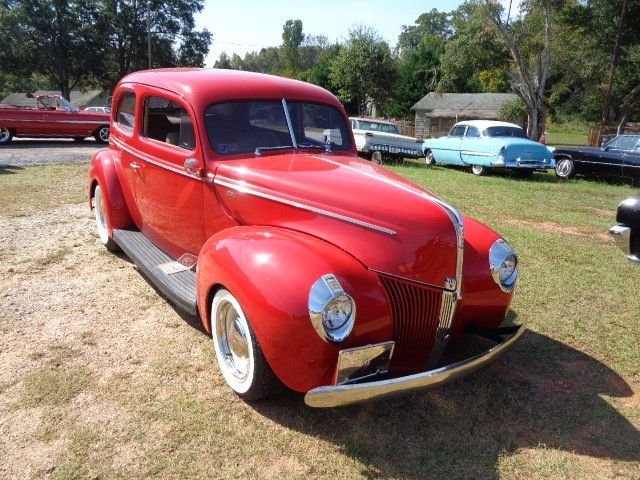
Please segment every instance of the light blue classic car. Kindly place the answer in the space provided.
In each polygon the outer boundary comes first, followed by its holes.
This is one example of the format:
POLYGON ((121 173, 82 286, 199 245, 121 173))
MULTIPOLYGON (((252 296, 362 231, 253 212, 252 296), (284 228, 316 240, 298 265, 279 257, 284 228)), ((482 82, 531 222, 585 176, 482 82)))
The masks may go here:
POLYGON ((546 170, 554 167, 554 161, 551 152, 547 146, 528 139, 523 129, 517 125, 505 122, 478 120, 460 122, 454 125, 447 136, 434 139, 428 139, 424 141, 422 146, 427 165, 436 163, 445 165, 468 166, 475 175, 483 175, 493 168, 504 168, 513 169, 518 177, 526 177, 536 170, 546 170))

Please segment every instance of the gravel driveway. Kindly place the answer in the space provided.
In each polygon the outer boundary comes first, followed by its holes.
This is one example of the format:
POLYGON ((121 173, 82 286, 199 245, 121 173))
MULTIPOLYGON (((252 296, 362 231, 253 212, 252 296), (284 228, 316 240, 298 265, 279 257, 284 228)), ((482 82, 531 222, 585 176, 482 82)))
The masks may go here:
POLYGON ((6 146, 0 146, 0 168, 3 166, 20 166, 37 165, 57 163, 79 163, 88 162, 96 151, 107 145, 98 143, 94 140, 87 140, 83 142, 77 142, 72 139, 58 139, 54 140, 32 139, 14 139, 13 142, 6 146))

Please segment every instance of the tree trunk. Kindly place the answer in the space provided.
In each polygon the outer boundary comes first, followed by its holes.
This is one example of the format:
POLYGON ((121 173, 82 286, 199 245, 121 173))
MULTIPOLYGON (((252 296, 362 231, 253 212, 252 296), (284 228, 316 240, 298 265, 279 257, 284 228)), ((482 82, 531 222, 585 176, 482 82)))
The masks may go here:
POLYGON ((601 129, 605 126, 609 118, 609 113, 615 77, 615 73, 620 59, 620 45, 624 24, 625 14, 627 7, 627 0, 623 0, 622 8, 618 24, 616 37, 614 45, 607 89, 603 106, 601 121, 601 129))

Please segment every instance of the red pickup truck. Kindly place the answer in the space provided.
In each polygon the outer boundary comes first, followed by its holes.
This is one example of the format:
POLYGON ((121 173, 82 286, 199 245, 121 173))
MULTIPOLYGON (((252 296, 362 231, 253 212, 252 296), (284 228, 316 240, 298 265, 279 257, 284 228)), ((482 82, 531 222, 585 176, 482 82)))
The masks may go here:
POLYGON ((106 114, 83 111, 62 97, 58 96, 45 95, 35 97, 35 107, 16 106, 0 104, 0 145, 5 145, 10 143, 14 137, 69 137, 79 140, 92 136, 99 142, 106 143, 109 137, 109 129, 110 115, 106 114))

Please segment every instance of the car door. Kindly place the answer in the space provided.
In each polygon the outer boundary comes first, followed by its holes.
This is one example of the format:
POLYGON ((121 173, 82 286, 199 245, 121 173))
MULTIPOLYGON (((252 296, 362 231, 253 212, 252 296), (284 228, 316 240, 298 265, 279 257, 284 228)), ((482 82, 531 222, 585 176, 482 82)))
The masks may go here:
POLYGON ((492 160, 496 158, 496 154, 490 152, 491 141, 488 139, 483 139, 479 129, 473 126, 468 126, 460 144, 460 154, 462 162, 471 165, 490 165, 492 160))
POLYGON ((454 165, 464 165, 464 164, 460 155, 460 150, 463 137, 466 130, 466 125, 455 125, 450 132, 445 138, 438 139, 438 150, 434 154, 438 162, 454 165))
POLYGON ((195 134, 192 109, 180 97, 164 90, 146 88, 139 101, 142 119, 139 135, 140 154, 136 163, 135 198, 141 217, 141 230, 156 244, 176 258, 185 253, 197 255, 205 240, 203 212, 203 166, 202 147, 195 134))
POLYGON ((582 162, 586 163, 585 168, 593 174, 599 176, 612 176, 621 177, 623 174, 623 165, 625 152, 632 146, 625 137, 616 137, 601 149, 596 159, 588 155, 582 158, 582 162))
POLYGON ((640 179, 640 136, 635 137, 637 140, 633 148, 625 153, 623 161, 623 176, 636 179, 640 179))

